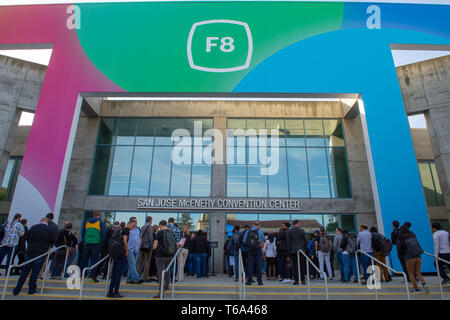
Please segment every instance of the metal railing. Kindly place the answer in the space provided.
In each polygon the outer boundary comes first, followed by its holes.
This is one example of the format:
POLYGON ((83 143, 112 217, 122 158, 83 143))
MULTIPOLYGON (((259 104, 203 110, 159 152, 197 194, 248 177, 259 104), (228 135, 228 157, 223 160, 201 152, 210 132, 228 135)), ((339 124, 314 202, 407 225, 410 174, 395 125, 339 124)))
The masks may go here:
POLYGON ((238 260, 238 266, 239 272, 238 276, 239 288, 239 297, 241 300, 245 300, 246 296, 246 291, 245 282, 246 276, 244 266, 241 249, 239 249, 238 260))
MULTIPOLYGON (((14 258, 15 251, 15 247, 12 247, 12 251, 9 262, 7 263, 7 267, 10 266, 14 258)), ((9 246, 6 244, 2 244, 4 245, 0 245, 0 249, 2 247, 9 246)), ((0 263, 2 262, 1 260, 0 263)))
POLYGON ((171 266, 174 264, 174 270, 172 280, 172 301, 174 297, 175 282, 176 274, 176 268, 177 264, 176 263, 178 255, 179 255, 183 248, 179 248, 172 259, 171 260, 168 266, 162 272, 160 281, 161 285, 160 292, 160 299, 163 299, 164 293, 164 281, 165 273, 169 271, 171 266), (175 265, 174 263, 175 261, 175 265))
MULTIPOLYGON (((387 265, 364 251, 358 249, 355 253, 358 282, 361 286, 360 273, 360 268, 358 258, 358 252, 365 255, 371 259, 372 266, 372 270, 375 271, 374 262, 375 261, 379 264, 385 267, 389 270, 396 274, 402 274, 404 277, 406 293, 408 300, 410 300, 409 288, 408 287, 407 275, 402 271, 397 271, 387 265)), ((376 285, 374 286, 376 299, 378 299, 378 290, 376 285)), ((375 273, 375 281, 379 281, 379 278, 378 280, 375 273)))
POLYGON ((307 291, 308 299, 309 301, 311 299, 310 284, 309 266, 310 262, 311 264, 319 274, 322 274, 324 278, 324 283, 326 299, 327 300, 329 299, 328 292, 327 274, 323 271, 321 272, 320 270, 308 256, 300 248, 297 252, 297 256, 298 264, 297 262, 298 270, 298 279, 300 280, 301 275, 300 270, 300 252, 304 256, 307 261, 306 266, 307 287, 307 291))
POLYGON ((441 293, 441 297, 443 301, 444 300, 444 296, 442 284, 443 279, 441 278, 440 273, 439 265, 438 260, 448 264, 449 266, 450 264, 450 262, 439 257, 426 252, 423 253, 434 258, 437 270, 437 275, 439 280, 439 284, 441 293))
MULTIPOLYGON (((84 286, 84 282, 85 274, 87 270, 91 270, 97 267, 111 256, 108 254, 92 266, 83 268, 82 273, 81 281, 80 286, 79 300, 83 299, 82 298, 82 294, 84 286)), ((106 292, 108 285, 109 271, 108 269, 107 276, 105 287, 105 292, 106 292)), ((108 268, 110 266, 109 264, 108 268)))
MULTIPOLYGON (((48 262, 48 257, 53 253, 62 248, 66 247, 68 246, 64 245, 50 250, 32 259, 28 260, 21 264, 15 265, 9 265, 8 270, 6 276, 3 292, 2 296, 2 300, 4 300, 6 294, 6 290, 12 268, 23 268, 24 266, 44 257, 46 257, 46 262, 48 262)), ((45 270, 44 270, 42 287, 41 288, 41 293, 42 295, 43 291, 45 283, 45 270)), ((66 260, 67 258, 67 252, 66 254, 66 260)))
MULTIPOLYGON (((66 245, 63 245, 56 248, 54 248, 48 251, 45 263, 44 264, 43 277, 41 289, 41 294, 43 294, 44 286, 45 286, 46 276, 47 273, 46 270, 48 263, 49 258, 51 254, 55 253, 60 249, 66 249, 70 248, 66 245)), ((63 273, 63 278, 61 279, 64 279, 68 255, 69 250, 66 250, 65 259, 65 261, 62 273, 63 273)))

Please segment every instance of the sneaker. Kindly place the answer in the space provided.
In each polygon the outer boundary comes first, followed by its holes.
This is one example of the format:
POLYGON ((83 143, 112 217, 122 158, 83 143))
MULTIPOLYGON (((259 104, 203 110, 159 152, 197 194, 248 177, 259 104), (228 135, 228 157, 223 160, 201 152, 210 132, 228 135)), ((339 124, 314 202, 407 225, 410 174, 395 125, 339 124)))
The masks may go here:
POLYGON ((247 285, 252 285, 253 282, 250 282, 248 281, 244 284, 247 285))
POLYGON ((258 285, 261 286, 263 285, 263 282, 258 282, 258 285))
POLYGON ((91 279, 90 282, 91 283, 99 283, 99 280, 95 279, 91 279))
POLYGON ((124 296, 119 293, 116 293, 116 295, 115 293, 113 297, 116 298, 123 298, 124 296))
POLYGON ((430 293, 429 292, 429 287, 425 284, 423 284, 423 288, 426 294, 430 293))
POLYGON ((421 293, 420 289, 414 289, 414 288, 409 291, 412 293, 421 293))
POLYGON ((306 285, 306 282, 305 281, 301 281, 301 285, 306 285))
POLYGON ((446 279, 442 281, 442 285, 446 285, 446 284, 450 283, 450 278, 448 279, 446 279))
POLYGON ((299 282, 298 281, 294 281, 293 284, 294 285, 299 285, 299 282))
POLYGON ((139 281, 134 284, 141 284, 145 281, 142 279, 139 280, 139 281))
POLYGON ((131 281, 126 281, 126 284, 136 284, 136 281, 135 283, 132 279, 131 281))
POLYGON ((160 294, 158 294, 154 296, 153 295, 153 299, 161 299, 160 294))
POLYGON ((290 283, 291 282, 290 279, 284 279, 284 281, 283 279, 281 283, 290 283))

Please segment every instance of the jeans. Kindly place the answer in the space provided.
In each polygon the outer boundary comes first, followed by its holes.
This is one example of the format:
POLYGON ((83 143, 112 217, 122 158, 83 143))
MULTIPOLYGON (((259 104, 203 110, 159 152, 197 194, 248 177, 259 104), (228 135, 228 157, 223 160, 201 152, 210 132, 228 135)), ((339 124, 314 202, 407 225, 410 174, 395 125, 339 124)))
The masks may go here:
POLYGON ((206 277, 206 272, 207 264, 206 266, 207 260, 207 254, 205 253, 198 253, 194 254, 195 259, 195 263, 197 274, 197 278, 204 277, 206 277))
MULTIPOLYGON (((155 262, 156 260, 156 265, 158 274, 159 282, 159 290, 158 294, 161 290, 162 282, 162 273, 169 264, 172 258, 170 257, 156 257, 155 262)), ((169 288, 170 280, 170 276, 169 272, 166 272, 164 276, 164 289, 162 290, 167 291, 169 288)))
POLYGON ((320 278, 323 278, 324 267, 324 263, 326 264, 327 272, 328 277, 331 278, 332 276, 332 272, 330 258, 330 252, 323 252, 319 250, 318 253, 318 257, 320 269, 321 273, 320 278))
POLYGON ((230 259, 231 256, 226 256, 227 265, 227 269, 229 277, 232 277, 233 275, 233 267, 231 266, 230 259))
POLYGON ((338 252, 336 253, 339 266, 340 270, 340 277, 341 279, 339 280, 343 280, 344 278, 344 269, 343 256, 342 252, 338 252))
MULTIPOLYGON (((89 265, 89 260, 91 266, 98 262, 99 259, 101 254, 101 244, 85 244, 84 248, 83 249, 83 254, 81 266, 81 271, 89 265)), ((95 269, 92 269, 90 274, 91 278, 95 278, 97 274, 97 270, 94 270, 97 268, 93 268, 95 269)))
MULTIPOLYGON (((22 269, 21 274, 18 281, 16 286, 13 291, 14 294, 18 294, 21 290, 26 279, 31 270, 31 275, 29 281, 29 285, 28 294, 32 294, 36 292, 36 284, 38 277, 40 271, 46 259, 45 256, 32 262, 26 265, 22 269)), ((35 257, 26 257, 26 261, 33 259, 35 257)))
POLYGON ((7 270, 10 264, 11 257, 13 256, 14 251, 15 247, 9 246, 5 246, 0 248, 0 265, 5 257, 5 256, 7 257, 6 264, 6 270, 7 270))
POLYGON ((131 282, 132 281, 136 282, 136 283, 140 281, 140 276, 138 272, 137 271, 137 263, 139 255, 139 251, 129 251, 128 254, 127 258, 128 264, 128 273, 127 282, 131 282))
MULTIPOLYGON (((371 260, 367 255, 363 254, 361 254, 361 255, 359 258, 359 263, 361 267, 362 265, 364 278, 366 281, 368 278, 367 268, 371 262, 370 260, 371 260)), ((373 257, 375 257, 374 256, 373 252, 368 252, 366 253, 373 257)))
POLYGON ((350 281, 351 276, 353 275, 354 279, 357 280, 357 275, 356 262, 355 255, 353 254, 342 254, 343 266, 343 280, 348 281, 350 281))
POLYGON ((262 283, 262 250, 260 247, 258 250, 254 251, 248 251, 248 263, 249 267, 248 268, 249 272, 248 277, 248 282, 253 282, 253 276, 255 268, 256 266, 256 273, 257 281, 258 283, 262 283))
POLYGON ((61 250, 58 250, 55 254, 54 260, 52 266, 52 276, 55 277, 59 277, 61 274, 63 267, 64 269, 64 265, 66 254, 65 248, 61 250))
POLYGON ((282 257, 282 255, 280 253, 278 253, 276 258, 277 260, 277 275, 282 279, 286 278, 284 276, 283 264, 282 257))
POLYGON ((127 258, 125 255, 120 257, 113 259, 113 264, 111 277, 109 289, 109 294, 115 294, 119 293, 119 289, 124 266, 127 260, 127 258))
POLYGON ((190 250, 186 249, 183 248, 177 258, 178 267, 178 271, 177 280, 179 281, 183 281, 184 279, 184 267, 186 263, 189 251, 190 250))
MULTIPOLYGON (((293 262, 294 274, 295 283, 299 281, 299 276, 298 272, 299 268, 298 262, 299 264, 298 258, 296 253, 290 255, 293 262)), ((305 280, 306 268, 306 261, 305 257, 301 254, 300 255, 300 277, 302 282, 306 281, 305 280)))
POLYGON ((188 275, 193 275, 194 273, 194 255, 190 253, 189 253, 187 258, 186 265, 188 275))
POLYGON ((234 265, 235 269, 235 278, 238 279, 239 279, 239 251, 234 250, 236 251, 234 253, 235 267, 234 265))
POLYGON ((141 278, 146 281, 149 277, 149 273, 151 261, 152 257, 153 249, 147 249, 149 250, 144 249, 140 249, 139 251, 138 268, 138 273, 141 274, 141 278))

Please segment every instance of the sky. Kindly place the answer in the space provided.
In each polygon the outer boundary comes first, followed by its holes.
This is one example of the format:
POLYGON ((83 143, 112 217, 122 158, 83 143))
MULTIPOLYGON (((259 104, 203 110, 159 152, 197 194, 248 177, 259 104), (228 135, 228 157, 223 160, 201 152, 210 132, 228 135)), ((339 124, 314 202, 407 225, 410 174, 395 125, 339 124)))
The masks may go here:
MULTIPOLYGON (((429 51, 397 50, 392 52, 396 68, 397 67, 438 57, 450 54, 448 51, 429 51)), ((45 50, 0 50, 0 55, 6 55, 20 59, 44 65, 48 65, 51 57, 51 50, 43 49, 45 50)), ((119 0, 80 0, 76 1, 64 0, 0 0, 0 6, 11 5, 44 4, 69 3, 122 2, 144 2, 147 0, 133 0, 129 1, 119 0)), ((364 0, 344 0, 344 2, 360 2, 383 3, 439 4, 450 5, 450 0, 374 0, 370 1, 364 0)), ((409 116, 410 126, 414 128, 426 128, 425 121, 423 115, 409 116)), ((33 114, 24 112, 20 120, 19 125, 31 125, 33 118, 33 114)), ((328 2, 343 1, 341 0, 323 0, 328 2)), ((302 0, 305 1, 318 1, 316 0, 302 0)), ((178 1, 186 1, 184 0, 175 0, 178 1)))

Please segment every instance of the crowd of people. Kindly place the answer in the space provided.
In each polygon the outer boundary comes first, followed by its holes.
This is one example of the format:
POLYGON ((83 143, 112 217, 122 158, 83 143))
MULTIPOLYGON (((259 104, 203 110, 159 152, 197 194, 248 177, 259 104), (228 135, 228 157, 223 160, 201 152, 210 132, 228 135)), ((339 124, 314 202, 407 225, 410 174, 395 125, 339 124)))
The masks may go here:
MULTIPOLYGON (((18 295, 30 272, 28 295, 35 294, 37 278, 42 278, 42 272, 48 268, 53 279, 68 275, 63 265, 77 264, 81 269, 98 264, 89 271, 90 282, 99 282, 98 277, 107 278, 110 271, 110 281, 108 297, 117 298, 122 297, 119 290, 122 277, 126 277, 126 284, 141 284, 145 282, 159 282, 159 291, 168 290, 171 279, 181 282, 185 280, 185 276, 208 277, 211 246, 206 233, 201 230, 191 233, 189 225, 177 225, 174 218, 160 221, 158 225, 153 225, 151 216, 146 217, 145 225, 139 229, 137 217, 131 217, 127 223, 117 221, 108 229, 102 220, 100 211, 94 211, 93 216, 83 224, 80 236, 72 230, 73 224, 67 221, 60 231, 53 221, 54 216, 51 212, 37 224, 30 228, 20 214, 16 214, 11 222, 7 222, 0 227, 0 263, 6 258, 6 268, 17 257, 19 264, 25 261, 34 260, 21 268, 14 268, 13 273, 20 276, 12 294, 18 295), (49 266, 45 265, 46 254, 50 249, 61 247, 48 258, 49 266), (178 258, 162 279, 162 275, 178 251, 178 258), (109 270, 110 261, 113 267, 109 270), (42 255, 40 259, 32 260, 42 255)), ((242 227, 235 225, 224 246, 227 274, 239 281, 239 252, 241 252, 246 284, 253 285, 255 276, 258 285, 263 285, 263 270, 267 281, 279 280, 283 283, 305 284, 306 270, 306 255, 317 268, 310 267, 310 278, 335 278, 333 263, 336 256, 340 271, 340 282, 358 282, 358 267, 361 271, 363 284, 369 277, 368 268, 373 257, 382 264, 375 262, 381 271, 381 281, 391 281, 390 271, 384 266, 394 244, 397 248, 397 253, 403 269, 412 285, 412 292, 420 292, 417 280, 421 283, 423 291, 430 292, 420 272, 422 249, 411 227, 411 223, 405 222, 401 227, 399 221, 392 221, 393 230, 390 240, 378 232, 377 228, 362 224, 356 238, 347 231, 337 227, 333 237, 326 233, 324 228, 314 231, 310 240, 302 228, 300 220, 294 220, 292 226, 287 222, 283 223, 277 235, 270 231, 265 235, 257 222, 242 227), (306 254, 297 255, 300 249, 306 254), (357 253, 358 248, 366 254, 357 253)), ((441 229, 440 223, 432 223, 435 256, 450 261, 449 233, 441 229)), ((440 276, 444 285, 450 282, 446 269, 450 269, 449 265, 439 261, 440 276)), ((154 298, 160 298, 159 292, 154 298)))

